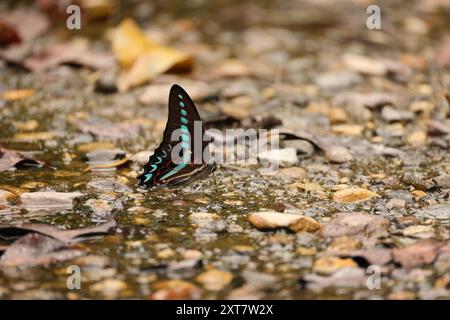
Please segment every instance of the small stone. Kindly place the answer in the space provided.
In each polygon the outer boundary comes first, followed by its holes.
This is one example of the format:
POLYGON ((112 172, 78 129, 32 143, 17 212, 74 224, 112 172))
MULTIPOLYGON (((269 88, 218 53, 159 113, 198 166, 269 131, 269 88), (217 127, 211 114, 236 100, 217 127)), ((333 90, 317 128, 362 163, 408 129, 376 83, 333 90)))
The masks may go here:
POLYGON ((435 234, 434 229, 432 226, 424 225, 413 225, 408 227, 403 230, 403 235, 405 236, 423 239, 433 238, 435 234))
MULTIPOLYGON (((438 176, 432 179, 439 187, 444 188, 450 188, 450 174, 445 174, 438 176)), ((1 195, 0 197, 1 199, 1 195)))
POLYGON ((260 162, 264 164, 277 165, 284 167, 292 166, 296 165, 299 161, 297 155, 296 149, 292 148, 285 148, 283 149, 276 149, 262 152, 258 153, 258 158, 260 162))
POLYGON ((449 221, 450 219, 450 205, 433 205, 422 210, 422 214, 427 217, 440 220, 449 221))
POLYGON ((350 203, 361 202, 366 201, 378 196, 376 193, 366 189, 357 187, 353 187, 351 188, 342 190, 335 192, 333 196, 333 200, 339 203, 350 203))
POLYGON ((215 74, 220 77, 230 78, 241 77, 248 77, 252 76, 253 73, 250 67, 246 64, 238 60, 232 59, 228 60, 226 60, 219 65, 215 71, 215 74))
POLYGON ((404 121, 408 121, 414 119, 414 115, 412 112, 404 110, 399 110, 394 108, 390 106, 386 106, 382 109, 381 116, 385 121, 389 122, 404 121))
POLYGON ((160 259, 168 259, 174 256, 175 252, 172 249, 168 248, 163 250, 162 250, 157 253, 157 257, 160 259))
POLYGON ((265 290, 273 288, 273 286, 280 280, 277 276, 270 274, 263 273, 255 271, 248 270, 244 270, 242 273, 242 277, 244 278, 248 285, 249 285, 255 289, 260 290, 265 290))
POLYGON ((391 293, 386 297, 390 300, 414 300, 416 297, 414 292, 408 291, 400 291, 398 292, 393 292, 391 293))
POLYGON ((239 96, 234 98, 228 103, 223 104, 220 109, 225 114, 237 119, 243 119, 249 116, 254 105, 253 99, 248 96, 239 96))
POLYGON ((165 281, 160 281, 153 284, 153 287, 156 291, 152 293, 149 297, 149 299, 154 300, 181 300, 196 299, 200 299, 202 292, 197 286, 189 282, 181 280, 163 280, 165 281))
POLYGON ((332 72, 319 75, 315 80, 315 82, 321 89, 334 91, 335 90, 340 90, 348 88, 360 83, 363 81, 362 77, 357 73, 349 71, 341 71, 339 72, 332 72))
POLYGON ((347 122, 348 118, 347 114, 343 108, 337 107, 332 107, 328 115, 329 119, 331 124, 339 124, 347 122))
POLYGON ((389 221, 383 217, 357 212, 344 212, 339 214, 324 226, 321 234, 325 237, 357 236, 365 238, 375 237, 376 238, 385 235, 389 226, 389 221))
POLYGON ((402 199, 391 199, 388 203, 387 201, 386 208, 388 209, 401 208, 405 208, 406 205, 406 201, 402 199))
POLYGON ((8 191, 0 189, 0 205, 2 204, 6 204, 11 200, 14 198, 14 194, 8 191))
POLYGON ((346 66, 350 69, 359 73, 377 76, 382 76, 386 74, 388 70, 386 64, 378 60, 368 57, 360 55, 350 54, 345 54, 343 57, 343 61, 346 66))
POLYGON ((229 284, 230 284, 234 276, 229 272, 216 269, 211 269, 200 274, 196 277, 196 281, 202 284, 205 289, 212 291, 219 291, 225 288, 229 284))
POLYGON ((292 148, 296 149, 297 153, 298 154, 305 157, 311 156, 314 152, 314 145, 311 143, 305 140, 294 139, 292 140, 286 140, 282 142, 282 146, 285 148, 292 148))
POLYGON ((296 249, 296 252, 301 255, 306 256, 313 256, 317 254, 317 249, 314 247, 300 247, 296 249))
POLYGON ((407 136, 407 143, 413 147, 418 147, 423 146, 426 144, 427 138, 427 133, 424 131, 416 131, 407 136))
POLYGON ((153 154, 153 151, 143 151, 139 152, 130 157, 130 160, 134 162, 137 162, 141 164, 145 164, 149 161, 149 157, 153 154))
POLYGON ((357 268, 358 266, 354 260, 349 258, 344 259, 331 256, 327 256, 329 257, 324 257, 317 260, 314 263, 313 269, 316 273, 328 275, 333 273, 340 269, 347 268, 357 268))
POLYGON ((87 187, 90 188, 96 189, 99 191, 112 191, 120 193, 132 193, 132 190, 126 185, 116 180, 112 179, 103 179, 97 178, 90 181, 87 185, 87 187))
POLYGON ((190 220, 197 222, 208 221, 212 221, 218 218, 218 215, 213 213, 203 212, 193 212, 189 217, 190 220))
POLYGON ((360 136, 365 128, 361 125, 355 124, 340 124, 338 125, 333 125, 330 130, 334 133, 351 136, 360 136))
POLYGON ((334 146, 326 150, 325 155, 325 156, 330 162, 335 163, 339 163, 339 164, 348 162, 353 160, 353 156, 352 155, 348 150, 347 148, 340 146, 334 146))
POLYGON ((112 299, 119 296, 120 292, 124 290, 128 287, 125 281, 120 280, 116 279, 107 279, 90 286, 90 290, 104 295, 109 298, 112 299))
POLYGON ((105 215, 110 213, 114 208, 110 203, 111 202, 101 199, 90 199, 86 201, 85 205, 91 209, 94 213, 101 215, 105 215))
POLYGON ((427 193, 421 190, 414 190, 412 193, 413 196, 416 201, 419 200, 427 195, 427 193))
POLYGON ((74 199, 83 195, 79 192, 31 192, 21 194, 19 198, 21 205, 28 207, 66 207, 71 206, 74 199))
POLYGON ((305 178, 306 174, 306 170, 300 167, 291 167, 289 168, 282 168, 272 173, 267 174, 269 175, 280 176, 292 178, 301 181, 305 178))
POLYGON ((282 213, 272 211, 264 212, 251 213, 248 219, 251 224, 255 227, 259 229, 266 230, 281 228, 287 228, 295 232, 305 231, 306 232, 315 232, 321 229, 321 225, 316 221, 312 218, 306 216, 298 215, 294 214, 282 213))
POLYGON ((406 268, 410 268, 421 265, 426 264, 432 263, 435 259, 442 244, 434 240, 428 239, 426 240, 421 240, 409 246, 403 248, 397 249, 393 249, 393 257, 395 261, 401 265, 406 268))

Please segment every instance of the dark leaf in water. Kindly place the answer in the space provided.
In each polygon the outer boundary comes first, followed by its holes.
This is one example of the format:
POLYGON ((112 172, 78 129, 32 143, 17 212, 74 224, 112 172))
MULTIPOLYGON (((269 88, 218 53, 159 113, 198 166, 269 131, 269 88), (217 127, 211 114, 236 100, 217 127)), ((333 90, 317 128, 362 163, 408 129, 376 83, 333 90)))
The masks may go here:
POLYGON ((31 233, 19 239, 9 246, 0 258, 0 266, 5 267, 44 265, 59 261, 68 260, 79 256, 84 253, 81 251, 67 248, 64 242, 47 236, 35 233, 31 233))
POLYGON ((116 221, 112 219, 105 223, 94 227, 89 227, 67 230, 63 230, 50 225, 37 223, 15 224, 4 224, 0 225, 0 239, 9 242, 13 241, 30 233, 39 233, 64 242, 75 241, 79 241, 85 238, 107 234, 112 229, 116 226, 116 221))

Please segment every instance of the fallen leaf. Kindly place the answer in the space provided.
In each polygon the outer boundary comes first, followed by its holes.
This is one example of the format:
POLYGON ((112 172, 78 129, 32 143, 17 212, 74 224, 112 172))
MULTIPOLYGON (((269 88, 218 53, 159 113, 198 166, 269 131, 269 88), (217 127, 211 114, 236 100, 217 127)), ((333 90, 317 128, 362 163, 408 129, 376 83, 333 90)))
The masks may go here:
POLYGON ((117 225, 115 220, 112 219, 104 223, 94 227, 88 227, 64 230, 47 224, 35 223, 11 224, 0 224, 0 239, 10 242, 30 233, 38 233, 64 242, 77 241, 90 237, 107 234, 109 232, 117 225))
POLYGON ((91 52, 88 50, 87 43, 83 41, 74 41, 69 43, 57 43, 50 46, 41 52, 25 59, 23 64, 25 68, 35 72, 41 72, 61 64, 75 64, 91 68, 95 70, 102 69, 108 69, 114 67, 114 57, 108 53, 102 52, 91 52))
POLYGON ((5 24, 9 26, 14 31, 21 42, 27 42, 33 40, 47 31, 50 25, 48 18, 37 10, 20 8, 12 11, 4 11, 0 13, 0 21, 5 24))
POLYGON ((59 240, 40 234, 34 233, 30 233, 20 238, 14 242, 8 247, 0 258, 0 266, 3 267, 28 266, 39 265, 46 265, 54 262, 68 260, 83 255, 82 251, 67 248, 65 243, 59 240))
POLYGON ((181 70, 191 70, 193 63, 193 58, 189 55, 171 48, 158 45, 151 40, 142 32, 134 21, 130 19, 126 19, 115 30, 112 42, 113 51, 122 68, 122 72, 117 81, 119 91, 123 92, 134 86, 142 84, 153 79, 158 75, 174 69, 181 70))

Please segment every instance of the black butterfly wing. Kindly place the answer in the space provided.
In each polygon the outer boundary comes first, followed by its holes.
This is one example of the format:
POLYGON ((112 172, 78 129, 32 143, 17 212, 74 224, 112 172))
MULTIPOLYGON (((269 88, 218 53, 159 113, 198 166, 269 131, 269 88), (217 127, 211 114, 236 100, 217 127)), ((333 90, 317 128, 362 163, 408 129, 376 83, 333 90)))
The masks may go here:
POLYGON ((179 85, 172 85, 169 95, 169 110, 168 119, 164 133, 162 142, 150 158, 148 163, 144 167, 144 173, 139 177, 141 186, 150 187, 161 184, 166 185, 178 185, 190 182, 192 179, 206 176, 213 170, 214 166, 208 163, 209 158, 203 159, 203 154, 209 155, 208 141, 203 141, 204 134, 205 132, 198 112, 193 102, 187 93, 179 85))

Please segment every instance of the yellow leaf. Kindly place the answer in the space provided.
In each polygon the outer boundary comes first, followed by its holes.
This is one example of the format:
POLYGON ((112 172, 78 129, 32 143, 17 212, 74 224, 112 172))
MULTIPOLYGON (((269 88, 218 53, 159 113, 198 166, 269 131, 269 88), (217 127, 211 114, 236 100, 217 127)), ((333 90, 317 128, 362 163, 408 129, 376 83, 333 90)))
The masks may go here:
POLYGON ((175 49, 159 45, 150 40, 139 28, 134 21, 126 18, 117 28, 114 34, 113 41, 113 51, 122 68, 122 71, 118 79, 117 84, 119 91, 126 91, 131 87, 136 86, 153 79, 158 75, 166 72, 170 70, 191 70, 193 63, 193 58, 188 54, 179 51, 175 49))

